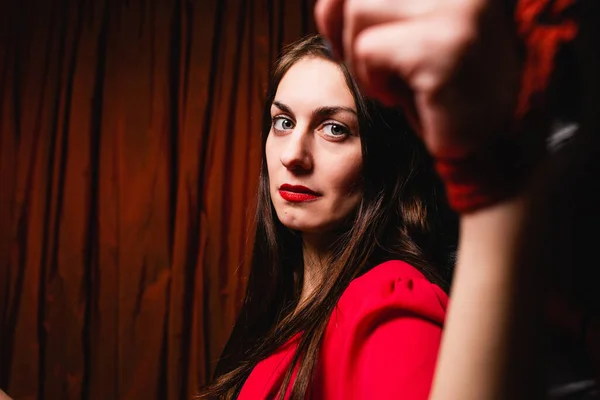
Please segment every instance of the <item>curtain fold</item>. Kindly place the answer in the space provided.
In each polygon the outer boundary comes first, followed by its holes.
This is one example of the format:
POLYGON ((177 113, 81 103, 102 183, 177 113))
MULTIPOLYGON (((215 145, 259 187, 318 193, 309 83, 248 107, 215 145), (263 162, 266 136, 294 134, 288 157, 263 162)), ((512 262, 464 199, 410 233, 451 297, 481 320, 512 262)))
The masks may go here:
POLYGON ((0 250, 0 387, 16 399, 187 399, 209 376, 231 329, 244 289, 260 158, 260 122, 269 68, 283 45, 315 29, 312 19, 314 0, 274 1, 162 0, 158 1, 10 0, 0 7, 0 250))

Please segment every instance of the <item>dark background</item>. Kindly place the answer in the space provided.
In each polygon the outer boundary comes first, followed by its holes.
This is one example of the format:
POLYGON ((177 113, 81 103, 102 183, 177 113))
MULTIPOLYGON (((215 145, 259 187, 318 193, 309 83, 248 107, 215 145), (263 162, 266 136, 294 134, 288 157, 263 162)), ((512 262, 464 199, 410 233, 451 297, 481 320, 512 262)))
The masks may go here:
POLYGON ((16 399, 187 399, 207 379, 226 340, 243 293, 254 204, 260 156, 260 120, 268 71, 281 46, 315 29, 312 17, 314 0, 131 0, 3 0, 0 6, 0 387, 16 399))

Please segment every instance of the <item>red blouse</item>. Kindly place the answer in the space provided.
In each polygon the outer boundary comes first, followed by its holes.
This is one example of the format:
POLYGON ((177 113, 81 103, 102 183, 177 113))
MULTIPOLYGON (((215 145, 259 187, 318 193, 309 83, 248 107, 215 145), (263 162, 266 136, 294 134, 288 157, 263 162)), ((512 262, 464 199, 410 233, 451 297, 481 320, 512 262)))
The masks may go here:
MULTIPOLYGON (((341 297, 328 323, 320 352, 320 358, 311 392, 311 399, 426 399, 429 393, 440 343, 448 298, 443 290, 430 282, 415 268, 402 261, 388 261, 377 266, 351 283, 341 297)), ((246 380, 239 396, 240 400, 272 399, 277 397, 277 392, 284 378, 297 345, 296 341, 292 340, 273 355, 258 364, 246 380)), ((291 392, 288 387, 287 399, 291 392)))

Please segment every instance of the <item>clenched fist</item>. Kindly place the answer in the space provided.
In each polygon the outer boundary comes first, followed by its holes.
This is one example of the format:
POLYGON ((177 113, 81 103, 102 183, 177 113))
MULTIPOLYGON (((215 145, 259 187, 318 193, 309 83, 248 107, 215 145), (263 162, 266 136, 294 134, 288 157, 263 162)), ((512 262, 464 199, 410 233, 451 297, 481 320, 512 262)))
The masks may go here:
POLYGON ((319 0, 316 5, 315 14, 317 25, 322 34, 329 39, 336 54, 347 62, 365 93, 389 105, 398 105, 404 108, 433 156, 439 159, 460 159, 493 141, 500 135, 505 135, 512 127, 519 86, 520 61, 515 32, 505 0, 319 0))

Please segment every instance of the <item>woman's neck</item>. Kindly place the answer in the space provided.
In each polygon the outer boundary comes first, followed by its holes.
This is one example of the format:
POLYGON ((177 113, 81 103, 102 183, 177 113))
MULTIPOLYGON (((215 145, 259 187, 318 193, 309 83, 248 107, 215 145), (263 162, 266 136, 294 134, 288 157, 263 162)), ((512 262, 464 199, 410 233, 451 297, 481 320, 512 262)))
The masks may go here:
POLYGON ((326 276, 328 254, 329 256, 330 241, 322 235, 308 234, 302 233, 303 245, 303 284, 299 304, 300 307, 308 300, 326 276))

